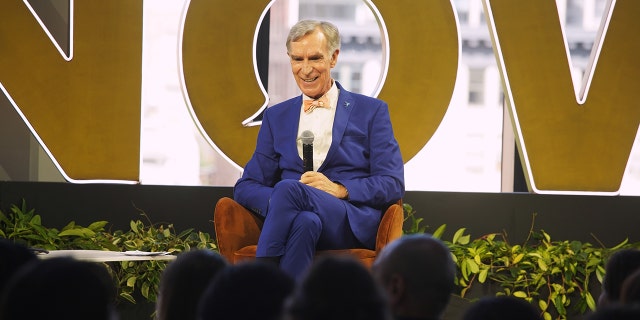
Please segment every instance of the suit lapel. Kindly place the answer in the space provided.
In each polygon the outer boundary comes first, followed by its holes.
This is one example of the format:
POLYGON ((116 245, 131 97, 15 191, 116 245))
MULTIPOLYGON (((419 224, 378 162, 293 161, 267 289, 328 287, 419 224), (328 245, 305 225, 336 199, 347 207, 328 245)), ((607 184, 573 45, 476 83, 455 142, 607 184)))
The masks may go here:
POLYGON ((331 162, 331 158, 335 156, 345 132, 349 119, 350 115, 355 103, 350 93, 341 87, 342 86, 338 83, 339 92, 338 101, 336 105, 336 110, 332 132, 332 141, 325 160, 319 170, 323 169, 327 163, 331 162))
MULTIPOLYGON (((291 137, 290 141, 287 142, 287 151, 293 154, 298 154, 297 143, 298 134, 300 118, 300 108, 302 104, 302 96, 298 96, 296 99, 292 99, 290 104, 287 108, 285 121, 279 123, 286 128, 287 134, 286 136, 291 137)), ((303 166, 302 159, 300 159, 299 163, 301 167, 303 166)))

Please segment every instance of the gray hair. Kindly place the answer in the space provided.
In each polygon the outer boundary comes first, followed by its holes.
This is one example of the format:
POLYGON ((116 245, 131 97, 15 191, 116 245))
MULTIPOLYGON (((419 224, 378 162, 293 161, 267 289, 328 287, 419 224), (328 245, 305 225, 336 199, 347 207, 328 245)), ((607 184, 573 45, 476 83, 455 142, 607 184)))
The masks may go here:
POLYGON ((290 52, 290 43, 296 41, 306 35, 316 30, 321 31, 325 36, 327 40, 328 53, 331 54, 340 49, 340 35, 338 29, 334 24, 325 21, 311 20, 302 20, 293 25, 290 31, 286 41, 287 52, 290 52))

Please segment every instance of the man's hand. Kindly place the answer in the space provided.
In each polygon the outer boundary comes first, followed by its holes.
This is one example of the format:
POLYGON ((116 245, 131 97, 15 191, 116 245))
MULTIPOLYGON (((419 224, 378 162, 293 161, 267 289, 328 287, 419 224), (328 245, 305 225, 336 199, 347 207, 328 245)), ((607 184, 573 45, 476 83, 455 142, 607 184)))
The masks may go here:
POLYGON ((342 185, 334 182, 330 180, 323 174, 318 172, 313 171, 309 171, 304 173, 301 177, 300 182, 315 188, 326 192, 338 198, 342 199, 346 199, 348 196, 348 192, 346 188, 342 185))

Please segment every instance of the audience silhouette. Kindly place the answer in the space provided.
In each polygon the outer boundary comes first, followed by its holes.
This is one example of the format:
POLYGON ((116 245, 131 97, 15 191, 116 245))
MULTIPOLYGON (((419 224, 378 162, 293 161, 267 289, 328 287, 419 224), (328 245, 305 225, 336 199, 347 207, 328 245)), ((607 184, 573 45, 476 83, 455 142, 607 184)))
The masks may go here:
POLYGON ((510 320, 514 319, 521 320, 542 320, 540 312, 531 304, 523 299, 507 296, 494 296, 483 298, 473 303, 464 313, 463 320, 510 320))
POLYGON ((602 285, 602 291, 598 301, 598 308, 619 302, 623 283, 627 277, 640 268, 640 250, 634 249, 622 249, 614 252, 609 258, 605 268, 605 274, 602 285))
POLYGON ((13 276, 7 285, 0 304, 0 319, 7 320, 33 319, 98 320, 118 319, 119 317, 115 310, 116 288, 115 283, 104 265, 97 263, 80 261, 65 257, 59 257, 33 261, 26 265, 13 276))
POLYGON ((621 303, 626 304, 640 304, 640 267, 630 275, 625 278, 622 285, 620 299, 621 303))
POLYGON ((212 279, 224 268, 228 266, 227 261, 220 255, 216 252, 209 250, 202 249, 184 252, 178 255, 175 261, 171 262, 162 273, 159 289, 158 299, 156 305, 156 320, 196 320, 198 301, 212 279))
POLYGON ((28 263, 37 259, 34 253, 26 247, 6 239, 0 239, 0 298, 5 286, 13 274, 17 272, 21 267, 28 263))
MULTIPOLYGON (((443 242, 427 234, 406 235, 392 242, 381 251, 370 270, 352 256, 327 255, 318 257, 297 284, 293 278, 275 265, 257 260, 231 265, 218 253, 210 250, 195 250, 182 253, 162 273, 156 307, 156 319, 243 320, 318 320, 322 319, 343 320, 409 320, 434 320, 441 319, 453 293, 456 268, 449 249, 443 242)), ((120 318, 115 308, 116 290, 114 281, 104 265, 64 257, 40 259, 29 249, 5 239, 0 239, 0 320, 45 318, 114 320, 120 318)), ((622 249, 613 253, 607 263, 597 310, 587 316, 587 320, 618 319, 640 319, 640 249, 622 249)), ((513 297, 484 297, 471 305, 464 313, 462 320, 500 320, 504 319, 541 320, 541 313, 527 301, 513 297)))
POLYGON ((389 298, 391 309, 397 319, 440 319, 448 304, 455 286, 454 281, 456 269, 449 249, 441 241, 426 234, 416 234, 414 235, 406 235, 392 242, 384 248, 374 262, 372 269, 376 279, 386 291, 389 298))
POLYGON ((624 305, 615 303, 603 307, 599 307, 591 314, 587 315, 586 320, 636 320, 640 319, 640 307, 637 305, 624 305))
POLYGON ((298 285, 295 292, 287 303, 286 311, 288 320, 385 320, 392 319, 392 315, 382 290, 375 281, 370 272, 361 262, 350 256, 325 255, 317 258, 298 285))
POLYGON ((271 320, 280 319, 284 302, 294 289, 294 280, 274 264, 256 260, 229 266, 221 270, 218 274, 209 284, 199 301, 198 314, 198 319, 205 320, 271 320))

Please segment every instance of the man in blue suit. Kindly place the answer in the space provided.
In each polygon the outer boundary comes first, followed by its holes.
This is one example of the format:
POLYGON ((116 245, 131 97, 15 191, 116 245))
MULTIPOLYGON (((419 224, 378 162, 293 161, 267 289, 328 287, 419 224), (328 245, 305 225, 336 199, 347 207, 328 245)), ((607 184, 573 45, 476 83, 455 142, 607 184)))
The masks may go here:
POLYGON ((331 23, 304 19, 291 28, 286 44, 294 78, 303 94, 268 108, 264 113, 255 151, 234 188, 234 200, 265 218, 255 257, 278 262, 281 268, 297 279, 313 261, 316 250, 356 248, 374 249, 378 224, 385 209, 404 196, 404 173, 402 156, 393 133, 387 104, 381 100, 349 92, 331 78, 331 70, 336 64, 340 49, 340 37, 337 28, 331 23), (313 132, 313 170, 305 172, 303 164, 301 133, 307 130, 313 132))

